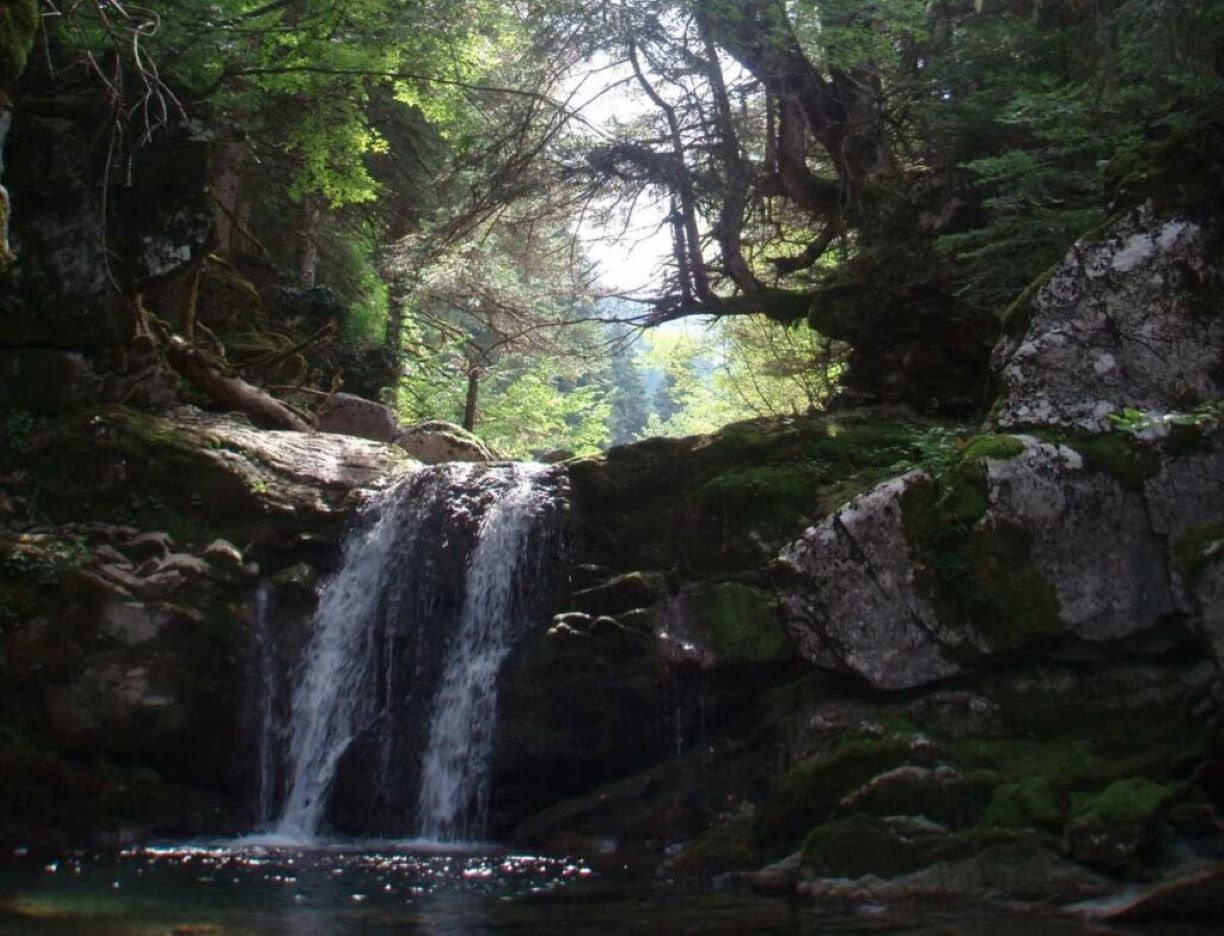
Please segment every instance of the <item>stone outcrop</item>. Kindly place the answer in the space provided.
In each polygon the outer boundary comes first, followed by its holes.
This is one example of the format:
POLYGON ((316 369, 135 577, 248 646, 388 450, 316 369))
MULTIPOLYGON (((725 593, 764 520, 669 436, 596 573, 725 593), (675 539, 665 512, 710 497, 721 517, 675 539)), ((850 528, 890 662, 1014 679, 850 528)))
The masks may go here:
POLYGON ((1113 224, 1098 238, 1081 240, 1042 284, 1012 310, 1014 332, 996 347, 994 359, 1004 395, 992 421, 1001 429, 1038 425, 1074 427, 1095 431, 1108 428, 1107 416, 1127 408, 1161 413, 1224 397, 1224 322, 1217 312, 1224 293, 1224 265, 1219 224, 1206 225, 1179 214, 1162 218, 1147 204, 1113 224))
POLYGON ((1001 397, 982 435, 852 415, 729 427, 713 439, 655 440, 569 463, 574 493, 574 588, 563 613, 512 660, 506 676, 507 745, 498 766, 516 803, 501 804, 515 837, 532 845, 649 850, 668 876, 759 869, 738 880, 757 890, 855 902, 992 899, 1072 901, 1109 894, 1129 875, 1160 876, 1188 854, 1209 862, 1221 855, 1224 759, 1224 435, 1219 408, 1221 365, 1219 226, 1202 200, 1134 200, 1018 302, 995 356, 1001 397), (582 764, 569 785, 539 782, 550 748, 582 764), (535 783, 559 801, 515 822, 535 783), (540 732, 538 749, 533 751, 524 726, 540 732), (672 754, 659 742, 671 722, 672 754), (618 754, 602 761, 595 739, 618 754), (717 638, 731 620, 734 639, 717 638))
POLYGON ((351 394, 337 393, 329 397, 316 413, 316 425, 319 431, 351 436, 385 442, 393 441, 402 431, 388 407, 351 394))
POLYGON ((924 685, 963 671, 968 666, 1039 642, 1072 641, 1099 644, 1152 637, 1175 611, 1196 616, 1199 608, 1182 583, 1178 545, 1199 524, 1224 518, 1222 430, 1213 427, 1194 432, 1198 453, 1182 457, 1177 448, 1118 436, 1042 441, 1032 436, 997 436, 970 442, 956 464, 937 478, 924 471, 902 476, 850 502, 781 552, 779 566, 791 584, 784 587, 782 603, 802 652, 814 662, 852 673, 876 688, 899 689, 924 685))
POLYGON ((429 420, 406 428, 395 436, 394 442, 413 458, 426 464, 436 464, 455 461, 470 462, 492 462, 496 457, 492 450, 473 434, 454 424, 439 420, 429 420))
POLYGON ((338 393, 329 397, 317 413, 317 428, 322 432, 339 434, 396 444, 415 460, 425 464, 437 464, 454 461, 488 463, 497 459, 493 451, 472 433, 455 424, 440 420, 428 420, 406 428, 399 425, 389 407, 351 394, 338 393))
POLYGON ((151 834, 234 834, 251 826, 247 795, 254 736, 244 691, 253 659, 260 600, 278 605, 275 625, 286 645, 299 646, 314 603, 313 585, 332 562, 355 497, 414 465, 399 449, 351 437, 258 431, 243 420, 188 411, 164 418, 121 408, 103 408, 31 425, 18 450, 1 452, 6 494, 0 526, 0 653, 4 674, 0 708, 21 718, 7 718, 0 742, 0 837, 105 841, 151 834))

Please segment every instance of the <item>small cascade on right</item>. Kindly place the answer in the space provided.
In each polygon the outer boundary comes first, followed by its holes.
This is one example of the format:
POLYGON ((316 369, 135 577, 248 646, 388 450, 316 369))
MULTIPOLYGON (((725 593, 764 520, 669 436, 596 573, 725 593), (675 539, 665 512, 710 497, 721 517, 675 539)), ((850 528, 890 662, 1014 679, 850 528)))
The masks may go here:
POLYGON ((489 762, 492 755, 497 701, 497 681, 501 666, 521 631, 532 585, 537 581, 545 543, 538 540, 530 550, 529 537, 542 512, 548 511, 550 496, 536 482, 547 469, 539 465, 516 465, 511 471, 508 488, 481 519, 478 542, 468 567, 465 594, 458 627, 448 651, 442 679, 432 702, 429 736, 422 767, 418 811, 418 831, 424 838, 439 841, 472 841, 485 833, 489 794, 489 762))

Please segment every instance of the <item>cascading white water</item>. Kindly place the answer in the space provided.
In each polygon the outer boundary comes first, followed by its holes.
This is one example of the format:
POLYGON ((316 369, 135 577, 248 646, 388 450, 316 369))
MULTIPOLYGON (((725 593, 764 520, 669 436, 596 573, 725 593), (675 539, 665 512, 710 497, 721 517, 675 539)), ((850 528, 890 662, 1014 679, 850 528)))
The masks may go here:
POLYGON ((416 833, 424 837, 455 842, 484 833, 496 707, 496 677, 526 613, 548 535, 532 536, 558 505, 555 483, 544 466, 515 464, 489 467, 449 465, 423 469, 368 503, 344 547, 341 567, 322 590, 310 640, 297 672, 292 694, 283 810, 272 832, 290 839, 313 840, 324 826, 339 781, 348 778, 341 809, 367 809, 357 821, 384 833, 407 834, 415 800, 416 833))
POLYGON ((532 526, 550 499, 535 483, 545 469, 542 465, 513 465, 509 487, 482 518, 477 546, 470 560, 458 632, 454 636, 441 681, 432 704, 429 735, 422 766, 417 816, 421 836, 438 841, 467 841, 483 833, 487 817, 489 773, 496 715, 498 673, 519 631, 514 600, 532 526))
POLYGON ((398 487, 384 492, 366 508, 364 520, 344 546, 341 569, 321 593, 312 639, 305 656, 303 671, 293 690, 288 763, 289 781, 284 807, 275 831, 287 837, 311 839, 318 833, 338 761, 354 737, 368 700, 364 687, 368 674, 378 606, 384 588, 400 519, 398 487))

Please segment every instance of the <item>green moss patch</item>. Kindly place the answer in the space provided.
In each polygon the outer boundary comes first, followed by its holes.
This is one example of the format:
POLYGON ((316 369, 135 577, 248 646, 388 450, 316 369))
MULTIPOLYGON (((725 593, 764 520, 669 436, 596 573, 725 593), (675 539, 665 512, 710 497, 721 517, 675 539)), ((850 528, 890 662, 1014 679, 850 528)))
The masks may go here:
POLYGON ((1070 799, 1065 790, 1057 789, 1048 777, 1034 777, 1014 783, 1002 785, 995 790, 982 822, 982 825, 1013 828, 1033 826, 1054 831, 1061 830, 1070 812, 1070 799))
POLYGON ((1082 456, 1086 470, 1108 474, 1129 490, 1140 491, 1145 483, 1159 473, 1161 462, 1159 454, 1150 446, 1124 433, 1109 433, 1090 436, 1054 438, 1047 440, 1065 444, 1082 456))
POLYGON ((763 663, 777 658, 785 645, 784 633, 778 617, 776 602, 771 594, 760 589, 734 582, 723 582, 697 588, 684 594, 684 604, 692 621, 703 631, 710 647, 721 662, 730 664, 763 663))
POLYGON ((891 421, 859 415, 817 416, 754 420, 730 425, 711 435, 679 439, 654 439, 610 449, 604 457, 571 462, 569 468, 576 512, 591 519, 591 538, 600 554, 595 559, 614 568, 661 568, 704 576, 762 565, 774 550, 858 494, 917 463, 922 457, 921 440, 936 424, 919 420, 891 421))
POLYGON ((912 484, 901 498, 906 540, 919 567, 919 582, 943 624, 963 632, 969 627, 986 637, 995 650, 1014 649, 1039 636, 1061 630, 1060 607, 1055 589, 1032 564, 1032 534, 1020 526, 1000 520, 984 523, 988 505, 982 458, 1019 454, 1010 438, 997 445, 994 440, 974 440, 975 452, 937 480, 912 484))
POLYGON ((1025 449, 1023 441, 1012 435, 983 435, 972 438, 965 444, 961 456, 961 466, 972 465, 985 458, 1004 460, 1014 458, 1022 454, 1025 449))
POLYGON ((951 833, 864 816, 855 816, 816 826, 803 842, 802 863, 804 869, 818 876, 856 878, 868 875, 891 878, 916 871, 941 862, 951 862, 974 856, 990 848, 1011 846, 1034 839, 1033 833, 1026 835, 999 828, 974 828, 951 833))
POLYGON ((754 818, 751 812, 744 811, 736 815, 717 822, 686 846, 683 852, 667 864, 668 872, 680 874, 689 873, 713 874, 729 870, 752 867, 760 862, 760 856, 755 846, 753 832, 754 818))
POLYGON ((916 758, 913 742, 902 738, 868 739, 857 738, 844 740, 833 752, 817 755, 793 765, 778 781, 761 808, 756 829, 759 843, 765 846, 797 842, 814 826, 827 820, 842 798, 872 778, 892 768, 915 762, 916 758))
POLYGON ((39 0, 6 0, 0 7, 0 96, 23 71, 31 46, 41 20, 39 0))
POLYGON ((713 478, 698 489, 697 498, 702 509, 716 510, 726 517, 743 521, 784 522, 813 511, 821 478, 817 472, 806 466, 777 466, 768 465, 733 469, 713 478))
POLYGON ((1141 823, 1147 821, 1167 805, 1173 796, 1173 790, 1169 787, 1145 778, 1130 778, 1113 782, 1087 804, 1082 813, 1083 818, 1097 820, 1103 823, 1141 823))
POLYGON ((983 435, 968 440, 956 453, 937 464, 931 481, 912 484, 902 497, 904 533, 920 569, 919 579, 942 622, 960 630, 968 625, 987 638, 995 650, 1013 649, 1042 634, 1055 633, 1062 627, 1056 591, 1032 563, 1032 533, 1017 525, 1000 520, 984 522, 989 508, 985 463, 986 459, 1011 459, 1023 453, 1024 442, 1012 435, 983 435))
POLYGON ((1087 741, 1079 740, 1040 741, 1020 739, 1001 740, 972 740, 953 744, 950 749, 958 761, 968 767, 992 771, 1005 783, 1038 777, 1053 789, 1067 789, 1094 782, 1106 772, 1106 764, 1087 741))

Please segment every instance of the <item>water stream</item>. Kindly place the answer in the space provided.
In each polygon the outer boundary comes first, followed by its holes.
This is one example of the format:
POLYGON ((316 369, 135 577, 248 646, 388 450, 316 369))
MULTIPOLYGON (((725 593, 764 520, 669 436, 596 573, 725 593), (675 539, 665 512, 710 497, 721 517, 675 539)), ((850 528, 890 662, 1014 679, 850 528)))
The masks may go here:
MULTIPOLYGON (((479 839, 485 831, 499 668, 529 618, 561 507, 556 473, 540 465, 512 464, 496 466, 446 465, 421 470, 367 503, 344 546, 340 569, 322 589, 310 641, 297 668, 291 700, 282 811, 270 831, 288 840, 313 841, 339 818, 345 831, 455 841, 479 839)), ((263 745, 278 743, 274 732, 262 732, 260 758, 262 784, 278 785, 263 766, 278 761, 263 745)), ((260 804, 276 800, 276 792, 261 789, 260 804)))
POLYGON ((517 466, 506 488, 481 519, 478 541, 470 562, 458 631, 448 652, 444 672, 432 702, 428 743, 424 754, 417 811, 418 831, 425 839, 441 841, 473 840, 485 833, 489 791, 489 762, 492 754, 497 702, 497 679, 501 666, 523 626, 519 599, 523 593, 521 583, 534 581, 541 569, 530 567, 541 555, 528 553, 529 533, 550 502, 550 496, 537 484, 544 466, 517 466))

